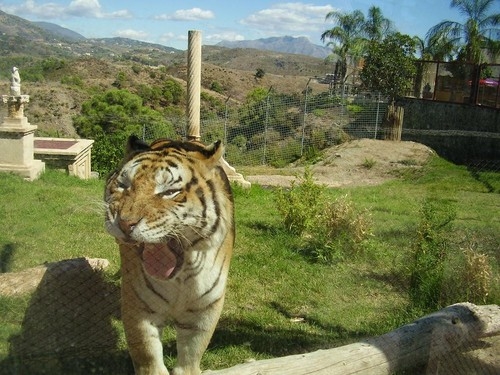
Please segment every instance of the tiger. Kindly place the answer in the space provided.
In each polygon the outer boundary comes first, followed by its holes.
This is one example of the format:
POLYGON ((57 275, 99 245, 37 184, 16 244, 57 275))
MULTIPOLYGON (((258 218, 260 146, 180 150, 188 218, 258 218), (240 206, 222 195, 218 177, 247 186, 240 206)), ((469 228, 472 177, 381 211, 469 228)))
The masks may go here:
POLYGON ((200 364, 219 319, 224 302, 229 268, 235 239, 234 202, 230 184, 221 164, 223 147, 220 141, 206 146, 197 141, 187 141, 160 139, 149 144, 132 135, 128 140, 123 161, 106 181, 104 197, 106 209, 105 227, 118 244, 121 264, 121 314, 129 353, 137 375, 169 375, 163 360, 162 328, 170 323, 176 331, 177 362, 171 372, 175 375, 197 375, 201 373, 200 364))

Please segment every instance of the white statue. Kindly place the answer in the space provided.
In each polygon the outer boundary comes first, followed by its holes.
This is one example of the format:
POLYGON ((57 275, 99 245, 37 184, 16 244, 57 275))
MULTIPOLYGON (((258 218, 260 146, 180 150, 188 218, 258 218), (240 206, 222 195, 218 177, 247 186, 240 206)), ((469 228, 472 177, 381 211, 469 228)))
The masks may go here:
POLYGON ((12 96, 20 96, 21 94, 21 81, 18 69, 17 67, 13 67, 12 70, 11 79, 11 83, 10 92, 12 96))

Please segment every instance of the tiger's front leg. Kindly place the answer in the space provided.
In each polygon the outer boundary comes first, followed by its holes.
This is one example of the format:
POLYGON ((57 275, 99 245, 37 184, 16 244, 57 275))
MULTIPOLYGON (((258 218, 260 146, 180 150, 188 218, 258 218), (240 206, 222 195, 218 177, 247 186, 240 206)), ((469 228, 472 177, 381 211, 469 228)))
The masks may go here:
POLYGON ((195 322, 194 324, 184 323, 177 321, 175 325, 176 330, 177 352, 177 364, 173 371, 173 375, 201 375, 200 364, 202 356, 208 346, 220 316, 223 305, 224 297, 223 297, 202 312, 193 312, 185 315, 188 321, 195 322))
POLYGON ((139 256, 133 246, 122 244, 120 246, 122 283, 121 288, 121 312, 129 353, 132 359, 136 375, 170 375, 163 361, 163 349, 161 339, 161 329, 154 324, 155 320, 153 316, 136 291, 141 289, 141 285, 136 284, 142 281, 140 267, 142 267, 139 256))
POLYGON ((160 338, 160 330, 156 327, 152 325, 149 321, 145 320, 140 321, 129 316, 124 322, 129 353, 132 359, 136 375, 170 375, 163 361, 163 350, 160 338))

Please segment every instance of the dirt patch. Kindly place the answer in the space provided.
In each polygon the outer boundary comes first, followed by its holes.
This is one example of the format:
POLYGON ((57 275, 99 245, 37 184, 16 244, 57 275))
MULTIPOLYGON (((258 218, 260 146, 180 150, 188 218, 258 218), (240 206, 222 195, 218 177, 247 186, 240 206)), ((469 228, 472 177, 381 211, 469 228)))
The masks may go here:
MULTIPOLYGON (((419 168, 426 164, 430 156, 434 154, 433 150, 426 146, 418 143, 406 141, 387 141, 367 139, 360 139, 344 143, 326 150, 321 161, 312 166, 315 182, 331 187, 352 186, 364 186, 377 185, 389 180, 395 179, 401 170, 419 168)), ((291 182, 304 173, 304 167, 287 168, 289 175, 250 175, 245 177, 249 182, 265 186, 290 186, 291 182)))

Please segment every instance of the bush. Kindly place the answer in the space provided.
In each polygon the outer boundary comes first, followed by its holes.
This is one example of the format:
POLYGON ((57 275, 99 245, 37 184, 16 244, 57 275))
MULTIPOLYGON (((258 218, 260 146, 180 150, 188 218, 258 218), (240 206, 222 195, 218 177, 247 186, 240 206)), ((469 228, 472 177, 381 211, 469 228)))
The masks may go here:
POLYGON ((426 199, 423 204, 420 211, 421 217, 417 232, 417 239, 414 245, 410 267, 410 288, 409 290, 410 300, 413 306, 429 311, 438 309, 442 307, 443 303, 441 296, 443 288, 444 279, 445 263, 449 247, 448 232, 456 215, 454 208, 448 201, 433 199, 426 199))
POLYGON ((355 256, 363 251, 363 246, 372 232, 372 225, 368 212, 359 212, 347 196, 343 196, 332 202, 327 201, 325 195, 326 187, 314 183, 312 172, 307 167, 298 184, 293 183, 289 190, 281 189, 277 191, 276 198, 278 211, 283 215, 283 223, 286 229, 292 233, 301 236, 305 242, 303 250, 305 255, 318 262, 329 264, 333 264, 348 257, 355 256))
POLYGON ((306 250, 309 255, 317 261, 328 264, 332 264, 349 258, 353 258, 363 252, 363 246, 368 238, 372 235, 372 224, 368 212, 364 211, 358 211, 352 201, 346 195, 338 198, 332 202, 328 202, 324 204, 320 213, 315 220, 314 231, 310 233, 307 243, 306 250))
POLYGON ((317 185, 313 180, 313 175, 310 169, 306 168, 303 177, 297 176, 299 182, 292 181, 292 185, 290 189, 278 189, 276 193, 276 198, 277 208, 283 217, 283 223, 286 229, 292 233, 298 235, 302 235, 305 231, 309 229, 314 225, 316 217, 320 212, 324 200, 325 186, 317 185))
POLYGON ((95 137, 95 140, 92 151, 92 170, 98 172, 100 177, 105 179, 109 176, 111 172, 115 170, 124 157, 124 151, 128 136, 125 132, 112 135, 107 135, 103 134, 95 137))

